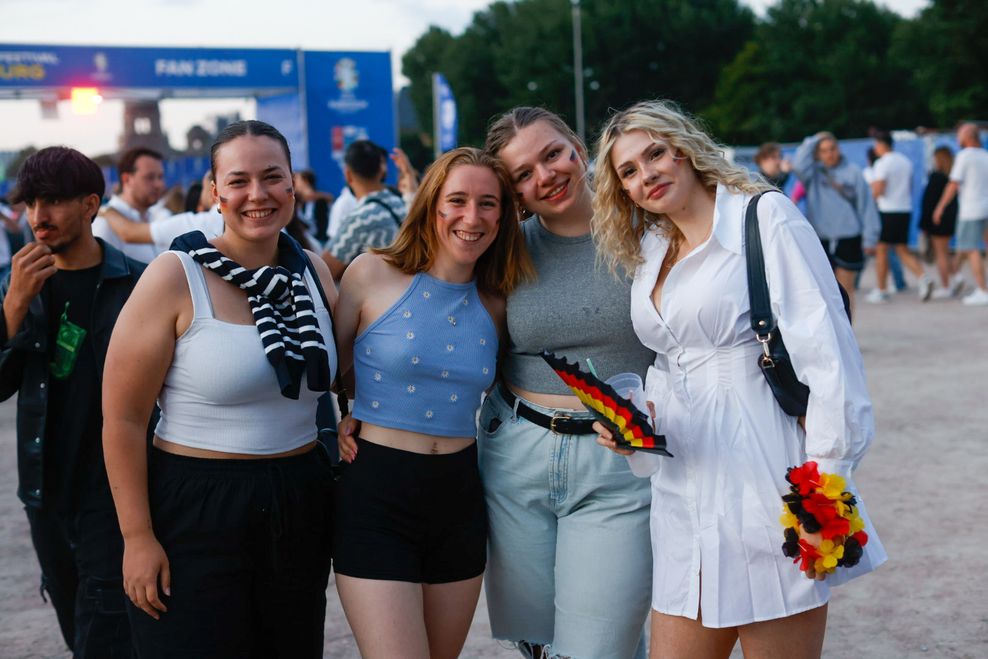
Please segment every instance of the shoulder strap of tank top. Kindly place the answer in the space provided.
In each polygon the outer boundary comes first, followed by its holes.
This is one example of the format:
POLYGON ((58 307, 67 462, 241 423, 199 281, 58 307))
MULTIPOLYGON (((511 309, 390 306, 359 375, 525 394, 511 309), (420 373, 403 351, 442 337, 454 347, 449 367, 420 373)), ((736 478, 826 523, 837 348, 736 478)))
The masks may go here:
POLYGON ((214 313, 204 275, 200 266, 187 253, 173 250, 171 253, 175 254, 179 259, 185 272, 193 304, 194 318, 214 318, 214 313))
POLYGON ((306 268, 304 275, 305 283, 307 288, 310 292, 317 291, 320 293, 313 298, 313 305, 315 310, 325 309, 330 314, 330 310, 326 302, 325 294, 323 289, 315 274, 306 268))
MULTIPOLYGON (((326 310, 335 333, 335 322, 332 311, 317 272, 307 253, 304 260, 307 273, 318 292, 323 305, 326 310)), ((337 365, 334 380, 338 394, 337 401, 341 414, 341 418, 347 416, 349 412, 348 396, 343 384, 340 368, 339 350, 337 350, 337 365)))

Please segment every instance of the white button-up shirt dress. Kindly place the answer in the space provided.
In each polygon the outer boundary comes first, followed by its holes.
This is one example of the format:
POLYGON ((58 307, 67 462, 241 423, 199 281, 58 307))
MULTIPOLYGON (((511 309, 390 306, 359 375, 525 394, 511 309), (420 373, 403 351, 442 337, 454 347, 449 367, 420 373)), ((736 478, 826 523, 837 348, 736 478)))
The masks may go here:
POLYGON ((698 619, 707 627, 729 627, 788 616, 826 604, 830 587, 870 571, 888 559, 858 495, 869 539, 862 561, 854 568, 839 568, 823 582, 808 580, 783 552, 782 495, 787 492, 786 469, 810 459, 818 461, 820 470, 845 476, 852 491, 858 492, 849 476, 873 440, 874 422, 861 356, 828 260, 811 225, 784 194, 767 193, 759 203, 760 228, 772 306, 798 378, 810 387, 805 433, 778 405, 756 363, 761 349, 751 329, 743 241, 744 213, 750 196, 717 188, 712 236, 673 267, 662 289, 660 311, 650 297, 669 242, 658 230, 648 230, 641 241, 645 263, 637 269, 632 289, 631 311, 635 330, 642 343, 658 353, 645 384, 647 398, 655 404, 657 430, 667 436, 672 459, 639 452, 628 458, 635 475, 652 478, 651 531, 653 551, 653 608, 661 613, 698 619))

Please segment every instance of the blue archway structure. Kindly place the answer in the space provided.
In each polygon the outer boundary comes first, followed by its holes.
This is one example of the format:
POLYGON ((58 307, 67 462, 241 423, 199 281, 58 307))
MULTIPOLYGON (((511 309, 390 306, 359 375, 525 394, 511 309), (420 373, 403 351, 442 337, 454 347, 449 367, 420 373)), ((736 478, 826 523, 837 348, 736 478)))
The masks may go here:
POLYGON ((357 139, 370 139, 389 150, 396 145, 396 120, 390 56, 389 52, 340 52, 270 49, 155 48, 0 44, 0 99, 66 99, 73 87, 96 87, 104 98, 133 99, 255 97, 258 118, 278 127, 290 141, 294 168, 310 168, 316 173, 320 188, 336 193, 343 185, 342 158, 347 145, 357 139))

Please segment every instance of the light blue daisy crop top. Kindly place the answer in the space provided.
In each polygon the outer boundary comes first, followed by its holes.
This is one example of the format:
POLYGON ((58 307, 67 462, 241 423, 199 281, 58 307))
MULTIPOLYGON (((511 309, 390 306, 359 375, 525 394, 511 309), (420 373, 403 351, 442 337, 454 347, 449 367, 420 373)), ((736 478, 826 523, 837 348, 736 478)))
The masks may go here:
POLYGON ((353 414, 356 419, 381 426, 440 436, 476 437, 476 415, 483 393, 493 382, 498 351, 497 331, 488 311, 481 301, 474 282, 461 284, 442 281, 423 272, 415 275, 407 290, 391 307, 360 334, 354 341, 354 369, 356 388, 353 414))

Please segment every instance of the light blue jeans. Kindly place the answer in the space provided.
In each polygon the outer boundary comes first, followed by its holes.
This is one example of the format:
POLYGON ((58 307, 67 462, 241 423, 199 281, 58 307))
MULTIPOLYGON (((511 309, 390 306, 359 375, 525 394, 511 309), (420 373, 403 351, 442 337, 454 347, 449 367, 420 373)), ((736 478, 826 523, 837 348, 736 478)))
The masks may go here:
MULTIPOLYGON (((644 659, 646 647, 642 630, 649 611, 652 563, 649 527, 650 481, 633 477, 625 459, 596 444, 594 436, 558 435, 516 415, 496 387, 482 406, 478 439, 479 461, 489 515, 489 552, 485 586, 493 637, 519 644, 549 645, 547 656, 580 659, 644 659)), ((535 410, 551 416, 555 410, 529 404, 535 410)), ((572 416, 590 418, 588 413, 572 416)))

